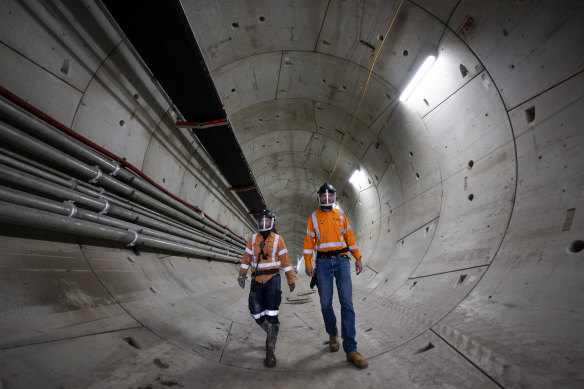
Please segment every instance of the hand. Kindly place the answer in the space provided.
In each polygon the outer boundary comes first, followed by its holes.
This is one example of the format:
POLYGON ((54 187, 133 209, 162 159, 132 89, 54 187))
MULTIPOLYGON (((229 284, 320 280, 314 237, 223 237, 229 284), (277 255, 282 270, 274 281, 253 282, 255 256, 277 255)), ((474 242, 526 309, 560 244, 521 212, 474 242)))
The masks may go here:
POLYGON ((242 279, 238 279, 238 283, 241 288, 244 289, 245 285, 245 280, 244 278, 242 279))
POLYGON ((293 291, 295 288, 295 283, 291 284, 289 284, 289 288, 290 292, 294 292, 293 291))
POLYGON ((357 259, 355 263, 356 274, 359 275, 363 270, 362 260, 361 259, 357 259))
POLYGON ((314 268, 312 267, 305 267, 305 272, 309 277, 313 277, 314 275, 314 268))

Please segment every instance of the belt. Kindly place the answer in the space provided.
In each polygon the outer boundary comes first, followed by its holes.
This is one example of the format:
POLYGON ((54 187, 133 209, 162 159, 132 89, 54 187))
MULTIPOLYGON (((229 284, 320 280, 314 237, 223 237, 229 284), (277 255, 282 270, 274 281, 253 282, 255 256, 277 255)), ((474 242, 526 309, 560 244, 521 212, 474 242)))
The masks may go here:
POLYGON ((345 255, 341 255, 349 251, 348 247, 346 247, 340 250, 336 250, 323 252, 317 251, 317 259, 320 258, 331 258, 341 256, 347 256, 345 255))
POLYGON ((266 270, 261 270, 252 272, 252 277, 259 276, 257 275, 262 275, 275 274, 279 272, 279 269, 270 269, 266 270))

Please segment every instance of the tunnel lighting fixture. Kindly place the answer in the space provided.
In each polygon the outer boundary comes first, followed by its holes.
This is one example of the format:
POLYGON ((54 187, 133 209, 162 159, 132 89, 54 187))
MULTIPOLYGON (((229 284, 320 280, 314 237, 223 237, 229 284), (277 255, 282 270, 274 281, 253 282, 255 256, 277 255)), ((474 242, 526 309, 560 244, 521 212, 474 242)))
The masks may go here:
POLYGON ((402 102, 406 101, 411 94, 420 82, 424 77, 435 61, 436 60, 435 56, 428 56, 415 75, 407 86, 402 94, 400 95, 399 100, 402 102))
POLYGON ((359 188, 362 189, 366 186, 368 181, 366 175, 363 171, 357 170, 356 169, 349 180, 350 183, 359 188))
POLYGON ((360 170, 355 170, 351 176, 349 180, 349 182, 355 185, 357 185, 359 181, 360 177, 360 170))

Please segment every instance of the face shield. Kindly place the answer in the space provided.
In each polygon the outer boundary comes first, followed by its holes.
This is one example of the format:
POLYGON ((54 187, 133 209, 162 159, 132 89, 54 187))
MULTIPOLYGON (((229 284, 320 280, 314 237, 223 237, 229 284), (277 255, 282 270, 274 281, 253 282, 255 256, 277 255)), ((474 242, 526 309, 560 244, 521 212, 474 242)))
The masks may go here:
POLYGON ((258 220, 258 230, 261 232, 268 231, 272 230, 274 222, 274 218, 268 218, 266 215, 258 220))
POLYGON ((328 189, 323 190, 318 196, 319 204, 322 208, 322 206, 328 207, 327 206, 333 207, 336 201, 336 192, 333 191, 328 189))

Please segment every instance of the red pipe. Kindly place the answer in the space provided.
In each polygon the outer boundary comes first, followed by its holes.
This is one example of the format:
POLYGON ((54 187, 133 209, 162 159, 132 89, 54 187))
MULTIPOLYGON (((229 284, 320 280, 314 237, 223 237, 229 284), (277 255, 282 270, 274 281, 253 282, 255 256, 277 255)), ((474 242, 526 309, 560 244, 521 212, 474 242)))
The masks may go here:
POLYGON ((17 96, 0 85, 0 94, 7 99, 41 119, 54 127, 105 155, 113 159, 117 162, 133 171, 152 185, 174 199, 202 214, 213 223, 227 230, 235 236, 243 240, 243 237, 236 234, 227 227, 217 222, 197 207, 185 201, 171 193, 159 185, 137 168, 125 160, 112 153, 88 139, 77 133, 58 121, 17 96))

